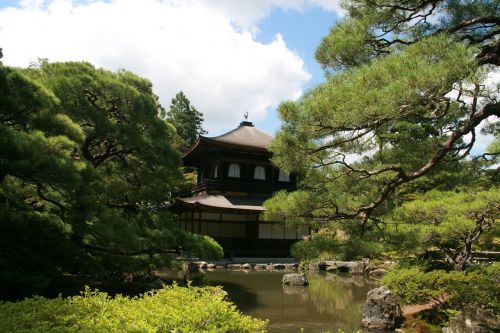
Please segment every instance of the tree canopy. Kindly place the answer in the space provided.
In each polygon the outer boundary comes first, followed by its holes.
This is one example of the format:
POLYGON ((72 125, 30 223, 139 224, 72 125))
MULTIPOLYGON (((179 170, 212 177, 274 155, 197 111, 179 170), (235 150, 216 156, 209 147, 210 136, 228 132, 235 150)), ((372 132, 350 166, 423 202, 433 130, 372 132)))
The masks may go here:
POLYGON ((377 241, 388 227, 388 214, 396 207, 435 187, 443 191, 464 191, 464 185, 472 187, 474 192, 488 189, 498 181, 498 172, 493 165, 499 153, 495 143, 483 154, 472 154, 478 133, 499 135, 500 105, 498 101, 499 85, 487 84, 489 73, 497 70, 500 63, 500 18, 494 14, 500 12, 500 1, 428 1, 352 0, 343 3, 348 15, 333 27, 316 51, 316 58, 326 71, 328 80, 307 92, 298 102, 285 102, 278 108, 283 124, 271 146, 276 164, 281 168, 301 175, 300 191, 289 194, 282 193, 266 204, 270 214, 283 214, 293 219, 316 223, 333 223, 350 235, 358 238, 368 231, 378 232, 377 241))
POLYGON ((491 242, 491 236, 500 234, 500 225, 498 221, 500 209, 500 191, 496 188, 475 192, 470 191, 452 192, 442 192, 434 190, 427 193, 412 201, 407 202, 394 210, 390 219, 396 225, 389 231, 394 234, 392 239, 397 241, 398 248, 402 251, 406 249, 413 250, 418 247, 425 249, 434 247, 440 250, 451 265, 458 270, 464 270, 471 255, 472 247, 482 237, 491 242))
POLYGON ((159 117, 162 109, 149 81, 126 71, 113 72, 96 68, 88 63, 42 63, 24 70, 0 65, 0 193, 0 234, 1 242, 0 259, 3 269, 0 277, 2 288, 11 296, 28 295, 46 290, 55 277, 64 274, 103 274, 123 278, 122 273, 148 269, 168 263, 171 251, 181 247, 188 251, 216 256, 221 255, 221 249, 214 241, 206 237, 187 234, 178 229, 172 215, 167 210, 172 200, 172 191, 181 181, 180 168, 180 154, 172 145, 173 132, 166 122, 159 117))
POLYGON ((181 151, 185 151, 195 143, 199 136, 208 133, 202 126, 204 120, 203 118, 203 114, 196 109, 181 90, 171 101, 170 109, 167 113, 167 119, 169 123, 173 124, 177 131, 179 138, 177 145, 181 151))

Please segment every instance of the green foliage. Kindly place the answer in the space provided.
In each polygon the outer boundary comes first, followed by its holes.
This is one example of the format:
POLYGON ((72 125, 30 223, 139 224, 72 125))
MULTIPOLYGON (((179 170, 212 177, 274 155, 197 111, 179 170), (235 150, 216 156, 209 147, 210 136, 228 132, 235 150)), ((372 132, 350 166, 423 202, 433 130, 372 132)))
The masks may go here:
POLYGON ((84 258, 77 262, 70 259, 77 258, 82 254, 75 245, 67 241, 67 231, 64 224, 57 216, 35 211, 36 212, 20 212, 16 214, 0 214, 0 242, 1 246, 0 265, 2 269, 0 276, 0 299, 11 299, 29 297, 33 294, 45 294, 52 289, 57 290, 54 295, 62 291, 57 283, 61 271, 71 273, 78 272, 80 266, 85 265, 84 258))
MULTIPOLYGON (((467 135, 476 133, 481 126, 484 132, 498 137, 499 131, 496 119, 500 114, 500 105, 497 98, 500 87, 487 87, 483 82, 494 66, 500 65, 498 54, 499 21, 490 14, 499 10, 498 1, 435 1, 349 0, 344 2, 347 16, 336 23, 317 49, 316 58, 327 71, 327 81, 310 90, 298 101, 286 101, 278 108, 283 125, 271 144, 274 163, 280 168, 300 175, 299 191, 295 193, 279 193, 265 204, 269 214, 286 216, 287 220, 310 224, 314 227, 333 224, 354 244, 383 242, 392 251, 403 239, 408 254, 420 246, 411 236, 411 228, 417 228, 426 223, 430 232, 435 227, 445 233, 445 225, 459 224, 458 229, 449 228, 453 261, 459 261, 456 269, 463 269, 469 255, 457 258, 457 239, 473 232, 470 225, 482 220, 467 216, 466 202, 442 201, 449 213, 447 221, 436 225, 430 220, 420 224, 407 222, 407 226, 394 227, 393 210, 405 202, 417 199, 415 206, 428 200, 438 205, 438 199, 421 199, 423 193, 435 189, 458 200, 453 192, 474 192, 475 216, 488 213, 485 196, 494 195, 495 189, 490 190, 498 180, 496 143, 491 144, 486 154, 469 159, 476 140, 470 140, 467 135), (460 216, 452 223, 453 212, 460 216)), ((425 246, 437 246, 428 242, 425 246)), ((489 232, 498 232, 488 227, 489 232)))
POLYGON ((113 332, 248 332, 263 332, 266 322, 243 315, 229 302, 224 299, 224 292, 218 287, 203 288, 170 286, 156 291, 149 292, 138 297, 131 298, 119 295, 113 298, 104 293, 87 289, 82 295, 66 298, 47 299, 42 297, 36 297, 15 303, 0 303, 0 331, 5 332, 113 332))
POLYGON ((393 211, 391 219, 394 223, 388 233, 400 250, 408 249, 410 252, 419 247, 421 254, 432 248, 438 248, 442 253, 455 268, 463 270, 470 257, 473 247, 485 237, 500 234, 500 191, 495 187, 485 191, 449 192, 431 191, 410 202, 405 203, 393 211))
POLYGON ((448 272, 441 270, 437 270, 426 272, 417 267, 397 269, 391 271, 382 279, 381 283, 388 286, 404 304, 419 304, 433 302, 446 309, 458 310, 467 305, 480 306, 499 314, 500 309, 500 264, 496 263, 487 267, 479 266, 467 271, 454 271, 448 272))
POLYGON ((189 100, 181 90, 176 96, 172 99, 170 109, 167 113, 167 121, 175 126, 178 137, 176 139, 176 144, 179 149, 184 152, 195 143, 199 135, 202 135, 208 133, 202 128, 203 118, 203 114, 197 110, 194 106, 192 106, 189 100))
POLYGON ((306 261, 318 259, 321 260, 325 260, 334 259, 334 254, 338 248, 338 242, 332 237, 325 235, 317 234, 319 235, 315 235, 308 240, 303 240, 293 244, 291 248, 291 255, 300 261, 306 261))
POLYGON ((193 256, 201 257, 209 259, 218 259, 223 257, 223 249, 214 239, 209 236, 205 235, 191 234, 182 234, 185 238, 180 243, 184 245, 191 252, 193 256))
POLYGON ((0 65, 0 203, 0 234, 5 238, 0 247, 0 261, 5 269, 0 276, 0 297, 16 297, 46 293, 57 276, 89 274, 96 278, 123 280, 126 273, 149 272, 155 267, 167 265, 171 259, 170 253, 177 248, 199 254, 206 250, 208 255, 217 257, 221 255, 220 247, 212 239, 196 237, 179 230, 173 216, 168 211, 173 191, 182 181, 180 171, 180 154, 173 146, 174 132, 160 116, 162 109, 149 81, 126 71, 112 72, 97 68, 87 63, 49 63, 45 61, 36 66, 21 70, 0 65))
POLYGON ((310 239, 300 241, 292 245, 291 254, 300 261, 323 260, 359 260, 365 258, 372 258, 382 256, 383 247, 380 242, 372 241, 360 241, 356 239, 348 239, 332 236, 331 234, 318 232, 312 235, 310 239))

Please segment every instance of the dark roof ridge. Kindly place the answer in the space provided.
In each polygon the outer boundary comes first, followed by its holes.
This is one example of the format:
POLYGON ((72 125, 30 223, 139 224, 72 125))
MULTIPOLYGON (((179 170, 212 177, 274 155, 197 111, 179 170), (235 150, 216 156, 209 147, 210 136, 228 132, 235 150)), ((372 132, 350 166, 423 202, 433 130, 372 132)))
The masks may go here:
POLYGON ((249 146, 251 147, 267 149, 273 137, 266 133, 253 126, 253 124, 249 122, 242 122, 238 127, 226 133, 213 137, 204 137, 200 136, 200 138, 209 139, 207 140, 242 146, 249 146))
POLYGON ((213 137, 203 136, 199 136, 195 144, 183 154, 183 158, 185 158, 193 153, 199 146, 207 144, 230 147, 240 147, 243 149, 258 151, 268 151, 269 146, 273 138, 274 137, 254 127, 252 123, 247 121, 244 121, 236 128, 226 133, 213 137))

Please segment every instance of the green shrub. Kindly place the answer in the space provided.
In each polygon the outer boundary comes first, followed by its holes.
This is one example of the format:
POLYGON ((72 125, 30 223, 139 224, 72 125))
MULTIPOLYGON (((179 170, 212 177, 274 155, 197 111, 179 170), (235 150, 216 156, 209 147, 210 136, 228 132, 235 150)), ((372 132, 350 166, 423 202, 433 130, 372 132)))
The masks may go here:
POLYGON ((382 284, 387 285, 404 304, 425 303, 432 301, 436 302, 444 308, 448 309, 457 310, 466 305, 471 305, 480 306, 490 310, 498 314, 500 310, 500 264, 497 263, 489 266, 478 266, 466 271, 454 271, 448 272, 441 270, 437 270, 426 272, 419 268, 403 268, 394 270, 388 273, 382 280, 382 284))
POLYGON ((87 289, 79 296, 64 298, 47 299, 42 297, 35 297, 14 303, 8 302, 0 303, 0 332, 135 332, 263 332, 267 322, 243 315, 229 302, 224 299, 224 292, 218 287, 199 288, 195 287, 184 288, 174 285, 136 297, 131 298, 119 295, 113 298, 104 293, 87 289))
POLYGON ((333 254, 339 246, 337 241, 332 237, 328 235, 316 234, 309 239, 300 241, 293 244, 291 248, 291 254, 300 261, 320 259, 322 260, 333 259, 333 254))
POLYGON ((331 260, 335 259, 340 260, 359 260, 365 258, 371 258, 381 256, 383 248, 379 242, 375 242, 356 239, 338 240, 333 235, 319 233, 314 235, 309 239, 300 241, 292 245, 291 252, 292 256, 293 256, 301 261, 317 260, 331 260))

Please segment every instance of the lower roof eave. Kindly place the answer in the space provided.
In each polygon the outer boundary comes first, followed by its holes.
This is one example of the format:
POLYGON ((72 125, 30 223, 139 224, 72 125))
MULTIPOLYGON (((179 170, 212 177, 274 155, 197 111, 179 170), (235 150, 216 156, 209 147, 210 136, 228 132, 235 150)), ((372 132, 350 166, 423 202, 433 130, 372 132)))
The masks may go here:
POLYGON ((222 196, 209 196, 212 202, 203 202, 205 198, 201 197, 201 198, 196 197, 186 198, 178 198, 176 201, 176 205, 179 205, 193 209, 199 209, 217 211, 240 211, 257 213, 261 213, 265 211, 265 207, 258 205, 237 205, 231 204, 231 202, 222 196))

